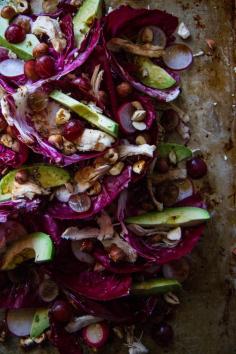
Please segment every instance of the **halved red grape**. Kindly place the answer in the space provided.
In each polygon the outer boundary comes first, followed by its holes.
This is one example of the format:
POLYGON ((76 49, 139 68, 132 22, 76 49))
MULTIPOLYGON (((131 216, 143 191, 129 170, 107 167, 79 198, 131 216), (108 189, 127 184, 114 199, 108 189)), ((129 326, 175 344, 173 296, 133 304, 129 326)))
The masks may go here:
POLYGON ((40 78, 45 79, 52 76, 55 72, 55 62, 54 58, 48 55, 44 55, 38 58, 37 58, 35 67, 36 71, 40 78))
POLYGON ((186 166, 188 175, 192 178, 195 179, 199 179, 203 177, 207 174, 207 166, 203 159, 202 159, 198 157, 195 157, 187 161, 186 166))
POLYGON ((178 114, 175 110, 171 109, 168 109, 164 111, 161 118, 161 124, 164 128, 167 133, 170 133, 174 131, 178 125, 180 119, 178 114))
POLYGON ((75 141, 83 132, 84 128, 83 126, 78 120, 74 119, 66 123, 63 128, 63 135, 67 140, 71 141, 75 141))
POLYGON ((133 127, 131 118, 135 110, 135 109, 131 102, 127 102, 120 107, 118 111, 118 118, 121 128, 122 129, 124 133, 131 134, 136 132, 136 129, 133 127))
POLYGON ((170 46, 165 49, 165 52, 163 56, 163 60, 166 66, 171 69, 174 70, 183 70, 188 68, 191 64, 193 60, 193 54, 191 50, 187 45, 178 43, 170 46))
POLYGON ((9 25, 5 32, 5 38, 6 38, 8 42, 15 44, 20 43, 26 38, 26 32, 24 28, 16 24, 11 24, 13 25, 9 25))
POLYGON ((39 76, 36 71, 36 61, 34 60, 28 60, 30 61, 26 61, 24 65, 24 73, 25 75, 29 80, 36 81, 39 79, 39 76))

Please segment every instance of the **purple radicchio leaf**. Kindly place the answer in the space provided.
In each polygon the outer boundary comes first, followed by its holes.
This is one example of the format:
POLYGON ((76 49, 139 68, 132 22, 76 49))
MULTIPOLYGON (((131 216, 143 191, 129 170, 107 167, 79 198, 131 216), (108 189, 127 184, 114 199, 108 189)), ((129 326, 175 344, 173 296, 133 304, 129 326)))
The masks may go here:
POLYGON ((15 217, 19 215, 24 215, 33 214, 38 211, 39 207, 40 207, 41 201, 40 199, 36 199, 32 200, 33 201, 22 199, 23 200, 19 199, 20 200, 12 200, 8 201, 0 202, 0 223, 4 223, 10 218, 15 217))

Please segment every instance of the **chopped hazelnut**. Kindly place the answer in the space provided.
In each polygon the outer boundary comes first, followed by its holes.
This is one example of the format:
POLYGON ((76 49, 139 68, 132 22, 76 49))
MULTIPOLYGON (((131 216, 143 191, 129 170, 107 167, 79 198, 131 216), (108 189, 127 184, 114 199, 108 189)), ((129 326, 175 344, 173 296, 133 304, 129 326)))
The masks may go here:
POLYGON ((124 163, 120 161, 121 162, 116 163, 109 171, 109 174, 113 176, 115 176, 119 175, 122 171, 124 167, 124 163))
POLYGON ((87 194, 90 196, 94 196, 100 194, 100 193, 102 189, 101 183, 97 181, 87 190, 87 194))
POLYGON ((143 110, 143 108, 142 104, 138 101, 134 101, 133 100, 132 105, 136 110, 143 110))
POLYGON ((152 29, 149 27, 145 27, 142 32, 141 35, 141 39, 143 43, 152 43, 154 36, 152 29))
POLYGON ((39 57, 47 54, 49 50, 49 48, 47 44, 45 43, 40 43, 36 45, 33 49, 33 54, 34 58, 39 58, 39 57))
POLYGON ((136 110, 133 114, 131 118, 132 121, 136 122, 140 122, 144 120, 146 116, 146 111, 144 110, 136 110))
POLYGON ((62 125, 66 123, 70 120, 71 116, 70 112, 67 110, 63 108, 61 108, 57 111, 56 116, 56 124, 58 125, 62 125))
POLYGON ((4 6, 1 10, 1 17, 2 17, 6 19, 10 20, 14 17, 16 16, 16 12, 14 8, 11 6, 4 6))
POLYGON ((12 148, 13 142, 13 141, 12 137, 8 134, 3 134, 0 139, 0 142, 5 146, 9 148, 12 148))
POLYGON ((48 139, 49 143, 50 143, 60 150, 63 149, 63 137, 61 135, 57 134, 53 135, 51 135, 48 139))
POLYGON ((136 162, 135 162, 132 169, 133 169, 133 172, 137 174, 141 174, 143 171, 145 167, 146 163, 146 161, 144 160, 140 160, 136 162))
POLYGON ((114 148, 110 148, 106 153, 104 156, 105 160, 111 164, 112 164, 116 163, 119 157, 118 153, 114 148))
POLYGON ((112 244, 110 248, 108 250, 109 257, 115 262, 118 262, 123 260, 127 257, 126 256, 123 250, 116 245, 117 244, 112 244))
POLYGON ((142 145, 147 143, 147 141, 146 141, 144 136, 140 135, 137 136, 135 141, 137 145, 142 145))
POLYGON ((20 184, 22 184, 26 183, 29 179, 29 174, 27 170, 20 170, 16 173, 15 178, 16 182, 20 184))
POLYGON ((116 87, 117 93, 120 97, 126 97, 132 93, 133 89, 131 85, 127 82, 123 82, 116 87))
POLYGON ((76 147, 73 143, 69 141, 64 139, 63 144, 63 153, 66 155, 70 155, 76 152, 77 151, 76 147))

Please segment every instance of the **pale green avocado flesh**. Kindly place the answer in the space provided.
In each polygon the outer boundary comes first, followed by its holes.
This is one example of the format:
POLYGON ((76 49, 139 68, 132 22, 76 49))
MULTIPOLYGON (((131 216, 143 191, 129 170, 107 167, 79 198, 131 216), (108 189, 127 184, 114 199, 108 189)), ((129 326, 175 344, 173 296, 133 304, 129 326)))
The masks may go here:
POLYGON ((18 171, 27 170, 31 178, 37 183, 44 188, 50 188, 59 186, 64 184, 69 181, 70 177, 69 173, 65 169, 58 167, 50 165, 44 164, 36 164, 22 167, 18 170, 14 170, 10 172, 1 179, 0 184, 0 201, 1 199, 1 195, 4 199, 4 195, 11 194, 12 189, 15 178, 15 176, 18 171))
POLYGON ((12 243, 12 244, 7 250, 3 257, 2 263, 1 270, 10 270, 16 268, 20 264, 25 261, 34 258, 36 263, 44 262, 49 261, 53 258, 54 252, 54 248, 53 243, 49 235, 41 232, 35 232, 20 239, 12 243))
POLYGON ((181 287, 180 283, 176 280, 172 279, 154 279, 146 281, 139 283, 137 283, 132 286, 131 294, 136 295, 153 295, 177 290, 181 288, 181 287))
POLYGON ((88 106, 71 97, 68 95, 56 90, 51 93, 50 97, 54 99, 56 101, 62 104, 76 113, 81 117, 85 119, 86 121, 95 126, 101 130, 113 136, 113 137, 117 137, 118 135, 118 124, 109 118, 100 113, 99 113, 92 109, 88 106))
POLYGON ((165 210, 161 212, 155 211, 136 216, 127 218, 126 221, 129 224, 136 224, 144 226, 164 226, 168 227, 185 226, 192 226, 200 224, 210 219, 210 215, 208 211, 204 209, 200 208, 192 207, 178 207, 174 208, 170 208, 165 210))
POLYGON ((174 152, 176 156, 177 162, 178 163, 184 160, 192 157, 192 150, 183 145, 174 143, 159 143, 157 147, 157 153, 158 157, 164 158, 168 158, 169 154, 172 152, 174 152))
POLYGON ((176 84, 176 82, 169 73, 159 66, 153 63, 149 58, 143 57, 138 57, 134 60, 138 67, 138 76, 141 82, 145 85, 152 88, 159 89, 167 89, 171 87, 176 84))
POLYGON ((42 308, 40 308, 36 310, 33 320, 30 333, 30 337, 33 339, 38 337, 50 326, 48 314, 48 309, 42 308))
POLYGON ((1 17, 0 18, 0 46, 4 47, 10 50, 16 54, 18 58, 25 60, 29 60, 33 58, 32 52, 34 47, 39 43, 39 41, 35 35, 31 34, 27 34, 25 40, 22 42, 18 44, 13 44, 8 42, 5 37, 5 32, 9 24, 9 21, 1 17))
POLYGON ((87 33, 88 33, 93 22, 96 18, 98 19, 102 17, 102 12, 103 0, 84 0, 73 20, 73 25, 76 43, 79 48, 81 44, 87 33))

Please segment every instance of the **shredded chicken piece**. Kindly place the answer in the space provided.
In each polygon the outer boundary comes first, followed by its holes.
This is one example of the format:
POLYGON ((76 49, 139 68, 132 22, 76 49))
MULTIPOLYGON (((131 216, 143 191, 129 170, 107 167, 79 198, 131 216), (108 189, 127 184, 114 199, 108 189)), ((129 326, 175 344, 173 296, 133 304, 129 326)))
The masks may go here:
POLYGON ((102 241, 103 240, 110 239, 112 238, 114 233, 114 229, 112 223, 112 221, 109 215, 104 211, 101 214, 101 216, 97 218, 97 222, 100 228, 100 234, 98 238, 98 239, 102 241))
POLYGON ((107 148, 111 146, 114 142, 115 141, 113 137, 112 137, 106 133, 99 130, 91 129, 85 129, 82 134, 75 142, 78 151, 103 151, 107 148))
POLYGON ((59 22, 57 20, 53 19, 48 16, 38 16, 32 27, 32 32, 33 34, 41 36, 42 34, 46 34, 49 38, 54 48, 57 52, 61 52, 66 46, 66 40, 60 28, 59 22))
POLYGON ((33 199, 35 195, 48 195, 49 193, 49 191, 43 188, 38 185, 33 181, 29 181, 23 184, 20 184, 16 181, 14 181, 12 191, 12 198, 15 199, 21 198, 25 198, 25 197, 31 200, 33 199))
POLYGON ((134 263, 137 259, 137 252, 125 241, 116 233, 115 235, 116 236, 111 239, 105 239, 101 241, 104 247, 107 248, 111 247, 112 244, 114 244, 121 249, 125 254, 127 258, 127 261, 134 263))
POLYGON ((94 167, 93 166, 89 166, 85 167, 77 172, 75 178, 76 183, 75 188, 75 192, 78 193, 82 193, 89 189, 97 180, 107 172, 109 171, 110 167, 110 165, 106 164, 103 165, 94 167))
POLYGON ((157 58, 161 57, 164 53, 164 51, 163 47, 158 46, 150 44, 150 43, 141 44, 137 44, 125 39, 119 38, 113 38, 108 42, 108 46, 111 50, 116 51, 121 48, 122 49, 127 52, 132 54, 153 58, 157 58))
POLYGON ((134 145, 128 144, 126 145, 122 145, 118 146, 118 149, 120 158, 125 158, 129 156, 140 155, 146 156, 149 157, 153 157, 154 151, 156 150, 156 146, 154 145, 145 144, 139 145, 134 145))

